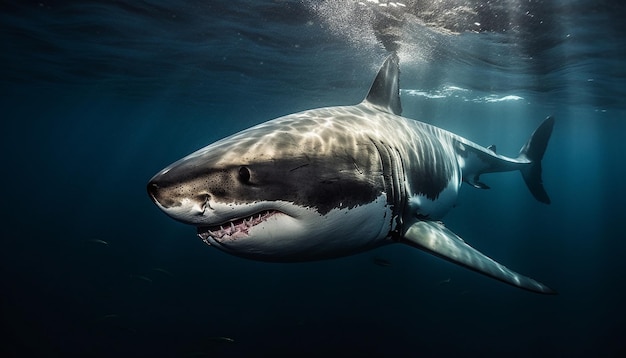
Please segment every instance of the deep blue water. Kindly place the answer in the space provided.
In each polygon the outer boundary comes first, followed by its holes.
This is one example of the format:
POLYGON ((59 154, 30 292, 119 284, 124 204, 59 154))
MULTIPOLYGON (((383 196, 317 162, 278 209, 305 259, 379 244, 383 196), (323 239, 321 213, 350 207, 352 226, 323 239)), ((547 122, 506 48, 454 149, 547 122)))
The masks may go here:
POLYGON ((0 76, 3 246, 0 251, 2 340, 0 354, 4 357, 136 356, 145 357, 326 356, 333 353, 356 356, 611 357, 626 354, 623 332, 626 325, 625 190, 626 76, 625 6, 617 1, 411 1, 383 7, 373 1, 149 1, 135 2, 101 1, 17 1, 0 3, 0 76), (261 263, 230 256, 200 242, 193 228, 173 221, 158 210, 146 195, 145 184, 156 172, 173 161, 213 141, 263 121, 305 109, 360 102, 389 49, 400 53, 403 115, 445 128, 483 145, 497 144, 499 153, 514 156, 535 127, 549 114, 558 119, 544 162, 544 182, 553 204, 547 206, 534 201, 517 173, 484 175, 491 191, 464 187, 457 206, 445 219, 446 225, 475 247, 509 267, 556 288, 559 296, 542 296, 505 285, 409 247, 393 245, 342 259, 296 264, 261 263), (392 266, 376 266, 375 259, 386 259, 392 266))

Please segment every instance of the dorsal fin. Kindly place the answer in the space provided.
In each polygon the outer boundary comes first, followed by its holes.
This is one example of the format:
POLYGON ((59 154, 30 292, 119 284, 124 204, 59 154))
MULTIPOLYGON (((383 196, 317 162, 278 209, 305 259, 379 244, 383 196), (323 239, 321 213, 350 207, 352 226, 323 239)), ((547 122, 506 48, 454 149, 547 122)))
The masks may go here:
POLYGON ((400 115, 402 111, 399 93, 399 58, 395 53, 391 53, 387 58, 381 67, 364 101, 369 103, 381 110, 398 115, 400 115))

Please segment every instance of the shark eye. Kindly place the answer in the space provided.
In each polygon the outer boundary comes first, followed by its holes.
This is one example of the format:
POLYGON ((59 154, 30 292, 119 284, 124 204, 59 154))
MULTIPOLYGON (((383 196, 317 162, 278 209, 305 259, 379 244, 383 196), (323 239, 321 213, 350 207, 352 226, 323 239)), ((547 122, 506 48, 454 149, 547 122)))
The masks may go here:
POLYGON ((239 180, 244 184, 245 184, 249 183, 250 179, 250 172, 248 168, 244 166, 240 167, 238 172, 239 176, 239 180))

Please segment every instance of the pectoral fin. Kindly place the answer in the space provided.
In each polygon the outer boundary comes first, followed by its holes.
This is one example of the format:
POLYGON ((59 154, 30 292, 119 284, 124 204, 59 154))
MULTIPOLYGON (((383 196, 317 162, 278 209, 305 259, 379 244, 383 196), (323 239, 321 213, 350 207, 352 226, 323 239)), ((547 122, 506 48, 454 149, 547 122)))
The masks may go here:
POLYGON ((530 291, 547 294, 557 294, 555 291, 543 284, 525 276, 519 274, 507 268, 481 253, 467 244, 459 237, 440 223, 429 221, 417 221, 406 230, 402 242, 443 258, 447 260, 504 282, 530 291))

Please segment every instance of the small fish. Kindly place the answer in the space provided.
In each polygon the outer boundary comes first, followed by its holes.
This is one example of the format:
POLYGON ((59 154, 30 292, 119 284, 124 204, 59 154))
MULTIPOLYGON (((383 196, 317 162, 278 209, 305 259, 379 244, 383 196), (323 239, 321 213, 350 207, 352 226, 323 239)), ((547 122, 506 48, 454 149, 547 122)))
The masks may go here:
POLYGON ((372 260, 373 263, 379 266, 384 267, 391 267, 392 265, 393 264, 389 261, 385 259, 378 257, 374 257, 372 260))
POLYGON ((162 268, 154 268, 151 270, 158 272, 159 272, 170 277, 174 277, 174 275, 170 272, 162 268))
POLYGON ((219 342, 231 343, 235 343, 235 340, 229 337, 220 336, 216 336, 214 337, 210 337, 206 340, 210 341, 219 342))
POLYGON ((451 278, 447 278, 438 282, 439 285, 447 284, 451 282, 451 278))
POLYGON ((153 280, 145 276, 142 275, 138 275, 132 274, 128 276, 132 279, 134 279, 141 280, 148 283, 153 283, 153 280))
POLYGON ((103 240, 99 239, 90 239, 85 241, 87 241, 87 242, 99 244, 106 246, 110 245, 109 244, 109 243, 103 240))

